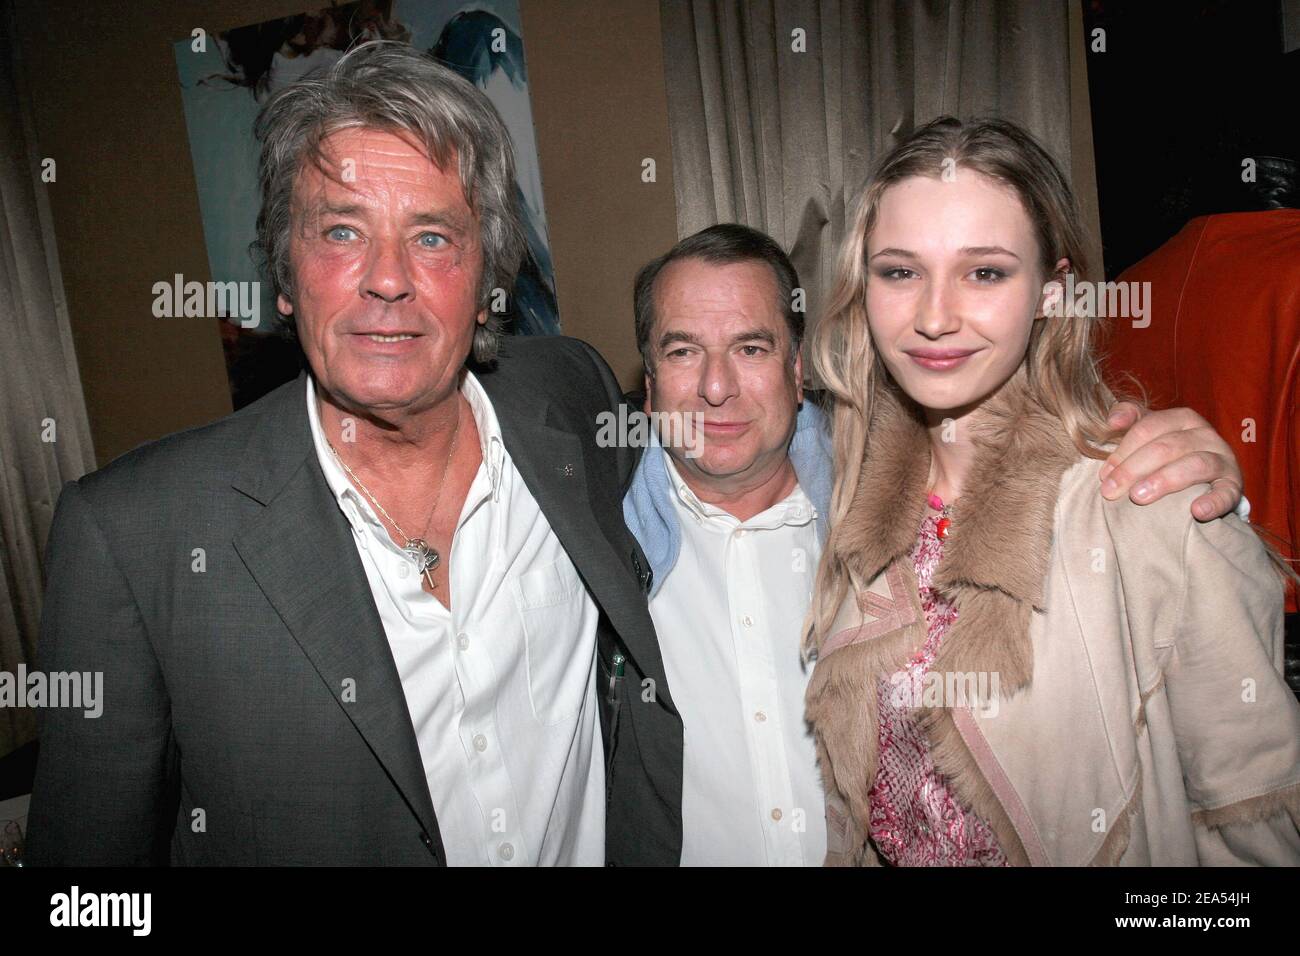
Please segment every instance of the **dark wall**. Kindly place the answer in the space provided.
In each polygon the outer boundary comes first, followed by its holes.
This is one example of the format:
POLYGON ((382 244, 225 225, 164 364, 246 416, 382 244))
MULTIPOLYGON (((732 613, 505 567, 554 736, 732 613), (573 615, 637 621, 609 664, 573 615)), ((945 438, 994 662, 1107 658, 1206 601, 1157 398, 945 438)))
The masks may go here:
POLYGON ((1283 55, 1281 6, 1278 0, 1181 0, 1175 3, 1126 0, 1084 0, 1085 31, 1090 43, 1095 27, 1106 30, 1106 51, 1088 54, 1089 85, 1106 274, 1109 279, 1162 244, 1191 218, 1208 213, 1260 208, 1257 191, 1241 183, 1243 157, 1300 156, 1300 52, 1283 55))

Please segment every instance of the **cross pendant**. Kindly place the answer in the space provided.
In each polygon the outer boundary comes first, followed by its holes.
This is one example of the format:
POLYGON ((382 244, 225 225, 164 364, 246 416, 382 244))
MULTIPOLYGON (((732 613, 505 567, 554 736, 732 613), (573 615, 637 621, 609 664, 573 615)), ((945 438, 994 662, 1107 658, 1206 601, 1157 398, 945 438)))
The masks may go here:
POLYGON ((422 574, 436 568, 440 560, 440 556, 436 550, 431 548, 423 539, 417 538, 408 541, 403 550, 416 565, 418 572, 422 574))

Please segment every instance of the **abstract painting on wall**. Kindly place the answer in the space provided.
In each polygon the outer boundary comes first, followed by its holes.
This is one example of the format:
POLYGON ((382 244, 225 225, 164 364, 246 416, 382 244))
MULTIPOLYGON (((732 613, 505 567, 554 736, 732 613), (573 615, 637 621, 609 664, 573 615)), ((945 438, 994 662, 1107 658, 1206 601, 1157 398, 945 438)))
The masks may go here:
POLYGON ((212 281, 260 284, 256 327, 236 315, 219 318, 234 407, 242 407, 298 373, 302 356, 275 304, 272 285, 250 252, 258 210, 257 146, 252 126, 263 103, 282 88, 337 61, 351 45, 373 37, 405 42, 446 64, 480 88, 496 106, 511 135, 516 157, 519 206, 530 249, 508 302, 507 329, 516 334, 554 334, 560 330, 517 0, 362 0, 224 31, 194 35, 174 45, 212 281))

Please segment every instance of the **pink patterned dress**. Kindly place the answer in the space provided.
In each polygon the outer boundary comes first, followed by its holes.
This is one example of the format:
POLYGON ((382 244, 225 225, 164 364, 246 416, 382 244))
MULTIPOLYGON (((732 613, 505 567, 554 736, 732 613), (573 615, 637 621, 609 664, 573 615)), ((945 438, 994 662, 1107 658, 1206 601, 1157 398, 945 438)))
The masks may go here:
POLYGON ((945 633, 957 617, 957 609, 931 588, 931 579, 942 555, 943 541, 936 531, 940 515, 930 512, 924 520, 911 555, 928 629, 926 642, 901 672, 877 682, 880 720, 877 776, 871 792, 870 837, 885 860, 897 866, 1007 866, 1007 860, 989 826, 971 811, 963 807, 934 766, 925 739, 916 724, 909 704, 922 686, 921 681, 933 663, 945 633))

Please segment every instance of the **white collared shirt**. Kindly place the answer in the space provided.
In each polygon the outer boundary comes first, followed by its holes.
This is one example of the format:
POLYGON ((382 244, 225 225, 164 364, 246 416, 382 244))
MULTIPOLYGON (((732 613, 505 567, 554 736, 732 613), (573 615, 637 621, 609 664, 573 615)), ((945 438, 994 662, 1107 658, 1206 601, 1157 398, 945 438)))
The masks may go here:
POLYGON ((665 662, 666 675, 684 723, 683 865, 821 866, 827 849, 823 793, 816 764, 815 744, 804 718, 804 695, 811 668, 805 668, 800 657, 801 630, 820 553, 812 503, 798 485, 786 499, 744 522, 700 500, 684 483, 669 457, 668 471, 682 534, 680 555, 649 605, 665 662))
POLYGON ((312 378, 307 377, 306 401, 317 458, 340 509, 347 517, 400 677, 449 865, 601 865, 604 861, 604 767, 594 679, 598 611, 572 563, 510 459, 491 402, 471 372, 460 389, 471 408, 481 440, 482 461, 469 490, 454 534, 450 568, 451 610, 421 587, 421 578, 378 519, 369 501, 348 479, 323 437, 312 378))

